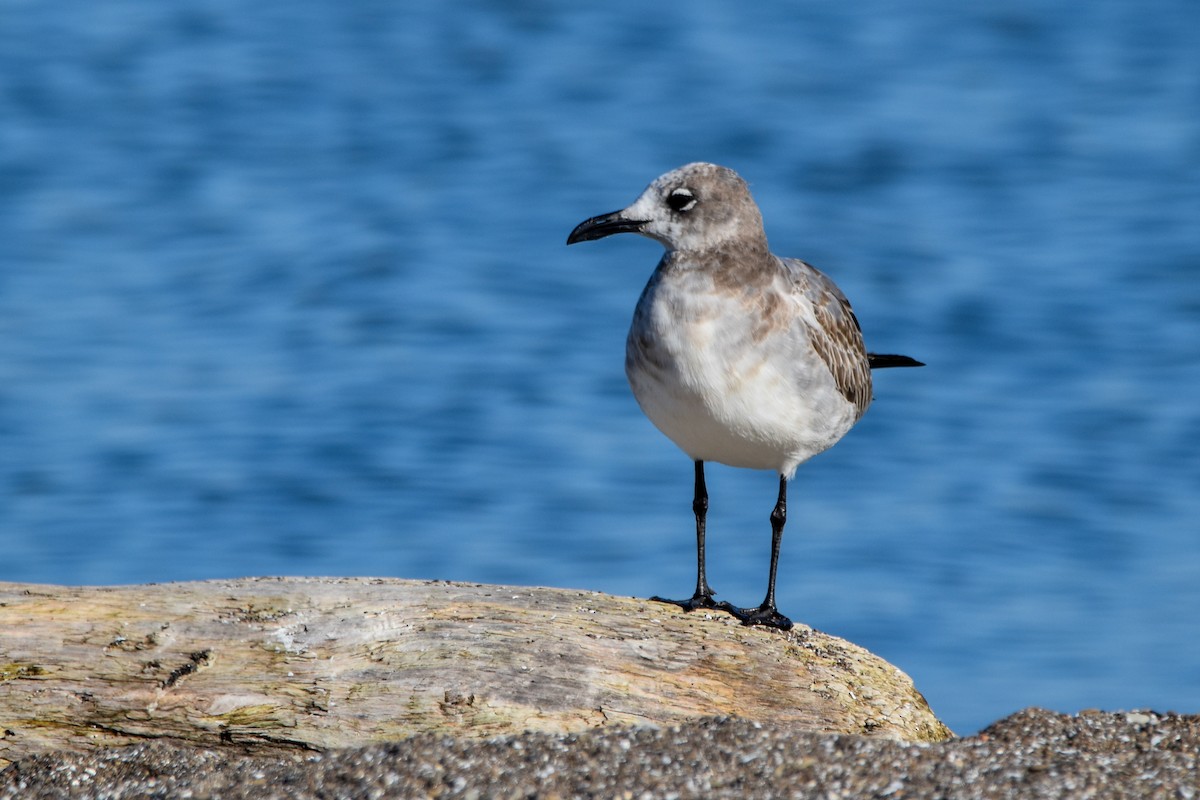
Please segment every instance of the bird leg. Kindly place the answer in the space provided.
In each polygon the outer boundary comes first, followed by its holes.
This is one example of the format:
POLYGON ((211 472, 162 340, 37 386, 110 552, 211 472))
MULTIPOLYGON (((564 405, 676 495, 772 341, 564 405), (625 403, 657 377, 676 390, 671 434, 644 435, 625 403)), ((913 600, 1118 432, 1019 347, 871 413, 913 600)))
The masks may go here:
POLYGON ((653 601, 668 603, 679 606, 685 611, 691 611, 700 608, 716 608, 717 604, 713 597, 713 591, 709 586, 706 579, 705 540, 706 516, 708 508, 708 496, 705 483, 703 461, 697 460, 695 464, 695 477, 693 507, 696 521, 697 556, 697 582, 694 595, 689 600, 671 600, 656 596, 649 598, 653 601))
POLYGON ((786 499, 787 479, 781 475, 777 502, 770 516, 772 528, 772 546, 768 587, 766 596, 762 604, 756 608, 739 608, 723 601, 715 606, 730 613, 746 625, 761 625, 787 630, 793 627, 792 621, 777 610, 775 598, 775 583, 783 529, 786 522, 786 499))

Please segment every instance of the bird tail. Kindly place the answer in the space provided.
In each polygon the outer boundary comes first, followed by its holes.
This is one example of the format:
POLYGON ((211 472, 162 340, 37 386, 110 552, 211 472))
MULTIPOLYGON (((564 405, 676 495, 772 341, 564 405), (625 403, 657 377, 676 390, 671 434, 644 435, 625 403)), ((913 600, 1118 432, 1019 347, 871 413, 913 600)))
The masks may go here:
POLYGON ((870 369, 875 369, 899 367, 916 367, 925 366, 925 364, 910 357, 902 355, 890 354, 882 354, 868 353, 867 356, 870 369))

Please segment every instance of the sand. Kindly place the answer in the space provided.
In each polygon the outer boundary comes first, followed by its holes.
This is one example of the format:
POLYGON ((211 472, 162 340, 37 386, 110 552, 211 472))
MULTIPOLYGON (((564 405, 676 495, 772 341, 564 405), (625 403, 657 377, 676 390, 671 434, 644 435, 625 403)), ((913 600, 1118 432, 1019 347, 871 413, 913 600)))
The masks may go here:
POLYGON ((431 797, 456 798, 764 798, 768 797, 859 798, 1200 798, 1200 716, 1148 712, 1085 712, 1073 717, 1030 708, 998 722, 976 735, 939 744, 906 744, 886 739, 815 733, 731 718, 713 718, 667 728, 605 728, 571 736, 531 733, 480 741, 424 735, 382 745, 284 757, 253 757, 230 752, 156 743, 77 754, 52 754, 23 759, 0 773, 0 798, 221 798, 225 799, 431 797))

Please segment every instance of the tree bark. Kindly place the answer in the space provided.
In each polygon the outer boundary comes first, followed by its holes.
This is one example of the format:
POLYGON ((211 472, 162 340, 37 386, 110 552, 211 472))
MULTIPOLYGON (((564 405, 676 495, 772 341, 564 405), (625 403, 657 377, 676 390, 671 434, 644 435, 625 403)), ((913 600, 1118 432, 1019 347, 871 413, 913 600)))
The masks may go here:
POLYGON ((487 737, 529 730, 567 732, 614 724, 670 724, 702 716, 725 715, 793 723, 803 729, 935 742, 951 736, 903 672, 854 645, 798 624, 791 632, 743 627, 726 614, 684 613, 668 605, 586 591, 379 579, 259 578, 119 587, 67 587, 0 583, 0 766, 30 754, 58 749, 79 750, 157 739, 253 752, 344 747, 432 732, 458 736, 487 737))

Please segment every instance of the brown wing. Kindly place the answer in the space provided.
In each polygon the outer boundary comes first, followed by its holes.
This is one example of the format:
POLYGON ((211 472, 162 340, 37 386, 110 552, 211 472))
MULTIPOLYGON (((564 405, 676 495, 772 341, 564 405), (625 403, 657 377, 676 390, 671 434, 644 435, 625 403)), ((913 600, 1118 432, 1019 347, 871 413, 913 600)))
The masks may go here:
POLYGON ((841 394, 858 409, 858 416, 863 416, 872 399, 872 384, 869 364, 859 324, 847 299, 833 281, 814 267, 797 259, 780 259, 792 280, 797 292, 807 298, 813 307, 817 328, 810 332, 811 343, 818 355, 829 369, 841 394))

